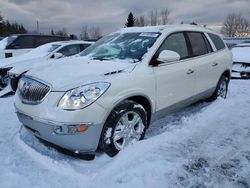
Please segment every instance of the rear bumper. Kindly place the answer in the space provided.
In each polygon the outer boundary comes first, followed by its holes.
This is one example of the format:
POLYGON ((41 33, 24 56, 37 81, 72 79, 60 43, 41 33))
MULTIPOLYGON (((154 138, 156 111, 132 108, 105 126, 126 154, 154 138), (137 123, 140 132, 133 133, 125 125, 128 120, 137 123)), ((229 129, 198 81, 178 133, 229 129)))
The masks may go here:
MULTIPOLYGON (((71 151, 78 154, 93 154, 96 150, 98 146, 99 138, 99 132, 102 126, 100 125, 91 125, 85 132, 68 135, 66 135, 56 134, 54 130, 56 126, 64 124, 62 123, 56 122, 52 122, 45 120, 37 119, 29 116, 17 111, 17 114, 18 118, 23 125, 33 134, 39 138, 58 147, 71 151)), ((74 124, 73 122, 72 125, 74 124)))

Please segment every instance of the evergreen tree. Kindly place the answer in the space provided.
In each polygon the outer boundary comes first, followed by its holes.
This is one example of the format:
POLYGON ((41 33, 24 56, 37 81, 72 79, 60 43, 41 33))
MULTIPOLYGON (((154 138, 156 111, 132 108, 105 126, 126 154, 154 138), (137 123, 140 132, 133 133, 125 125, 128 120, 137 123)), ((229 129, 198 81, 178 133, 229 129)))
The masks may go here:
POLYGON ((135 23, 135 19, 136 20, 131 11, 128 16, 127 21, 125 25, 127 27, 133 27, 135 23))
POLYGON ((0 13, 0 22, 3 21, 3 17, 0 13))
POLYGON ((18 24, 17 22, 11 23, 7 20, 3 20, 3 16, 0 15, 0 36, 4 37, 8 36, 12 34, 20 34, 27 33, 27 31, 22 24, 18 24))

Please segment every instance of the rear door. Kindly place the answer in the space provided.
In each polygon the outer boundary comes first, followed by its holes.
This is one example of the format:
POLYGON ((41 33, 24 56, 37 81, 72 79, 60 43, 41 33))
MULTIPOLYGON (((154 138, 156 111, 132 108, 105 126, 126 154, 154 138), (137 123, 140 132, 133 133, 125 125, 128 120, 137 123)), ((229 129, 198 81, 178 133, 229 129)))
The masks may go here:
POLYGON ((211 90, 215 87, 218 77, 218 76, 215 70, 218 65, 214 56, 209 54, 212 54, 213 50, 208 40, 204 34, 205 33, 199 32, 186 32, 191 48, 192 54, 192 59, 195 63, 196 75, 195 94, 201 94, 204 92, 211 90))
POLYGON ((194 91, 195 75, 195 66, 193 62, 189 61, 190 53, 188 49, 186 40, 185 36, 183 32, 177 32, 179 33, 174 33, 168 36, 162 44, 156 53, 154 57, 158 57, 161 51, 165 50, 169 50, 177 52, 180 55, 181 59, 180 61, 168 63, 158 62, 160 64, 154 68, 154 72, 156 79, 157 84, 156 92, 157 90, 156 99, 156 109, 157 111, 165 109, 170 106, 174 107, 174 104, 180 103, 189 98, 193 96, 194 91))

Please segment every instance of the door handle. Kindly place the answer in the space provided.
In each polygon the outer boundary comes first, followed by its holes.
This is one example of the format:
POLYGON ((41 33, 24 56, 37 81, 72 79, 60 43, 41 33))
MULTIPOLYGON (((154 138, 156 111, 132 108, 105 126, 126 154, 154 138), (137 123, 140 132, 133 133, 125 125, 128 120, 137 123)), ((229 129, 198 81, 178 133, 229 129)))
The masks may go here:
POLYGON ((186 74, 191 74, 195 72, 193 71, 195 70, 189 69, 186 74))
POLYGON ((218 65, 218 64, 219 63, 215 62, 211 65, 214 67, 218 65))

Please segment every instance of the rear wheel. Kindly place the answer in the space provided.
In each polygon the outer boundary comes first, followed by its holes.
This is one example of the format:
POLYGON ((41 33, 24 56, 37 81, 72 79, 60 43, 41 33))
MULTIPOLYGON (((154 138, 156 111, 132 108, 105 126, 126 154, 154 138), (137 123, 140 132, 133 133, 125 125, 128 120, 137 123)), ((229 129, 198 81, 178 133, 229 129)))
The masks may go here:
POLYGON ((134 141, 138 141, 144 138, 145 133, 147 125, 146 112, 142 105, 139 104, 132 101, 126 100, 113 110, 109 116, 103 128, 100 140, 99 147, 106 153, 111 157, 115 155, 120 151, 124 149, 128 144, 134 141))
POLYGON ((208 99, 211 101, 215 100, 219 97, 223 98, 224 99, 226 98, 228 89, 228 85, 229 81, 228 77, 227 77, 223 75, 223 77, 222 75, 216 87, 215 91, 211 97, 208 99))

